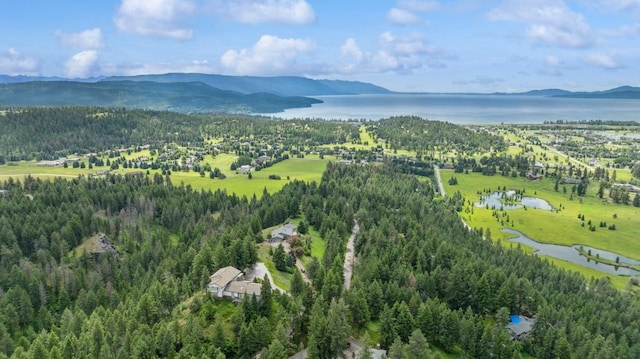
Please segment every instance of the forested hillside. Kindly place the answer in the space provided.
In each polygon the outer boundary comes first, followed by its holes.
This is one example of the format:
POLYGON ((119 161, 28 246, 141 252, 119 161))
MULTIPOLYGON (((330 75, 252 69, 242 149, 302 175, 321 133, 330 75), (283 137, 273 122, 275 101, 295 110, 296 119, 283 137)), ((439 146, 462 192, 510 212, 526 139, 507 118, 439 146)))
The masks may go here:
POLYGON ((270 113, 281 112, 286 108, 307 107, 323 101, 296 95, 290 96, 280 96, 272 93, 260 92, 246 94, 216 88, 201 82, 176 82, 166 83, 127 81, 84 82, 66 81, 47 81, 43 82, 33 82, 0 84, 0 104, 14 106, 98 106, 121 107, 132 109, 148 109, 177 111, 185 113, 192 112, 270 113))
POLYGON ((476 152, 489 151, 490 149, 501 150, 506 148, 506 144, 503 138, 483 131, 472 131, 462 126, 444 122, 426 120, 418 117, 393 117, 369 124, 369 129, 388 144, 390 148, 417 151, 426 155, 437 149, 441 151, 456 150, 462 152, 468 151, 472 153, 476 152))
MULTIPOLYGON (((635 293, 615 290, 606 279, 588 280, 578 274, 561 270, 519 249, 507 249, 464 227, 457 214, 461 199, 459 194, 446 199, 435 194, 430 170, 419 177, 407 163, 388 159, 366 165, 329 162, 319 182, 290 181, 279 192, 239 198, 224 191, 207 191, 173 183, 170 175, 155 173, 45 180, 31 177, 2 179, 0 191, 0 358, 205 358, 286 358, 305 347, 310 358, 333 358, 344 350, 349 336, 366 337, 388 350, 390 358, 436 358, 446 354, 454 358, 640 358, 640 303, 635 293), (267 239, 262 231, 294 219, 307 226, 323 240, 322 256, 308 261, 305 274, 310 284, 293 265, 288 293, 280 293, 264 280, 260 297, 248 296, 240 303, 214 301, 205 290, 210 275, 223 266, 251 267, 259 258, 258 244, 267 239), (505 327, 511 313, 537 318, 530 337, 512 341, 505 327), (350 289, 344 289, 344 265, 347 239, 356 223, 360 229, 355 239, 355 265, 350 289), (116 252, 87 253, 86 240, 101 232, 109 239, 116 252)), ((85 136, 72 136, 74 126, 87 135, 102 136, 98 146, 141 145, 147 141, 205 142, 209 139, 277 138, 279 147, 297 148, 356 140, 358 124, 304 120, 278 121, 238 116, 187 116, 157 112, 72 108, 6 111, 0 123, 20 140, 0 134, 4 152, 13 144, 25 155, 93 149, 85 136)), ((467 150, 501 146, 501 138, 451 125, 411 118, 395 118, 367 125, 396 149, 414 148, 427 156, 438 133, 437 145, 467 150)), ((223 149, 243 155, 241 146, 223 149)))
POLYGON ((188 115, 164 111, 131 110, 94 107, 49 107, 45 108, 9 108, 0 111, 0 157, 8 161, 57 159, 65 156, 100 152, 146 145, 156 148, 173 143, 183 146, 204 147, 206 139, 218 138, 225 139, 255 136, 265 137, 280 141, 285 145, 313 146, 322 144, 341 143, 358 135, 358 128, 347 122, 299 120, 273 120, 266 118, 226 114, 188 115))

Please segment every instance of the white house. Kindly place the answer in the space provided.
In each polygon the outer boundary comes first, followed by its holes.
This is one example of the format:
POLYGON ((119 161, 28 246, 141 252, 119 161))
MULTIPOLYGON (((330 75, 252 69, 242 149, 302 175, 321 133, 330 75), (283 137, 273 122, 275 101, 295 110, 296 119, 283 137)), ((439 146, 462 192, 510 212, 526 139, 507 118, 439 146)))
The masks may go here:
POLYGON ((237 173, 240 174, 247 174, 251 172, 251 166, 249 165, 242 165, 237 169, 237 173))
POLYGON ((261 284, 243 280, 243 275, 241 271, 231 266, 228 266, 220 269, 210 276, 210 282, 207 287, 212 296, 216 299, 230 299, 236 302, 241 300, 246 295, 251 295, 255 294, 259 299, 261 291, 261 284))

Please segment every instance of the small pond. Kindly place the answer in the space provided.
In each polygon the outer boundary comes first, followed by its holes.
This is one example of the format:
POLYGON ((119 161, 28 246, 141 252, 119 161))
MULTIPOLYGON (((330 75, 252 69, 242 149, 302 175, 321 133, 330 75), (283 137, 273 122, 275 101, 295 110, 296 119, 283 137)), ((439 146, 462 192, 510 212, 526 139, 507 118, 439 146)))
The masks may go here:
POLYGON ((528 208, 535 208, 550 211, 554 208, 545 200, 540 198, 525 196, 516 198, 515 191, 509 191, 505 192, 499 191, 491 194, 486 194, 481 196, 481 201, 477 202, 474 202, 474 206, 479 207, 486 207, 498 209, 510 210, 522 208, 526 206, 528 208), (510 200, 510 203, 504 203, 500 200, 510 200))
MULTIPOLYGON (((502 231, 516 235, 517 237, 508 239, 511 242, 522 243, 537 250, 535 254, 547 256, 563 260, 600 271, 608 274, 621 275, 640 275, 640 271, 634 269, 615 266, 603 263, 598 263, 581 255, 578 251, 579 245, 567 246, 540 243, 535 241, 516 230, 508 228, 503 228, 502 231)), ((640 261, 635 260, 621 256, 615 253, 589 247, 581 246, 586 251, 591 250, 594 257, 597 253, 602 258, 613 260, 619 257, 621 263, 634 264, 640 264, 640 261)))

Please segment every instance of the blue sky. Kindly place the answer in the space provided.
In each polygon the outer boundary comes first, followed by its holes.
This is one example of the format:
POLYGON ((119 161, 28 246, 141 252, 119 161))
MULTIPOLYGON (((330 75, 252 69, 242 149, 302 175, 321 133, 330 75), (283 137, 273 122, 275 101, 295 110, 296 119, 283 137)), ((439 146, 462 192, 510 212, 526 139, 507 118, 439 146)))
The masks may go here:
POLYGON ((369 81, 396 91, 469 92, 519 91, 544 88, 562 88, 570 90, 600 90, 622 85, 640 85, 640 0, 506 0, 494 1, 472 0, 449 1, 415 0, 107 0, 30 0, 4 2, 0 16, 0 74, 59 76, 74 78, 173 72, 193 72, 260 76, 291 75, 321 78, 369 81))

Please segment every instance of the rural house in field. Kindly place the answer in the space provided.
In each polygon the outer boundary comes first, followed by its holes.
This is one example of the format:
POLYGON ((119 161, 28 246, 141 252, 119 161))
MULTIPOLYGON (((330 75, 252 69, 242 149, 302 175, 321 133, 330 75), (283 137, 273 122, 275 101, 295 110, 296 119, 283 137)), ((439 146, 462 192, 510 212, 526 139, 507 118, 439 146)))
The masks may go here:
POLYGON ((247 174, 251 172, 251 166, 249 165, 242 165, 237 169, 237 173, 240 174, 247 174))
POLYGON ((276 229, 271 232, 271 236, 269 240, 271 242, 277 242, 292 239, 297 239, 298 235, 296 225, 292 223, 289 223, 276 229))
POLYGON ((563 183, 568 184, 580 184, 583 182, 579 179, 571 178, 564 178, 563 181, 563 183))
POLYGON ((235 302, 239 302, 246 295, 256 295, 259 300, 260 296, 262 284, 244 280, 243 273, 239 270, 231 266, 228 266, 220 269, 210 276, 210 282, 207 287, 209 291, 214 298, 219 300, 230 299, 235 302))

